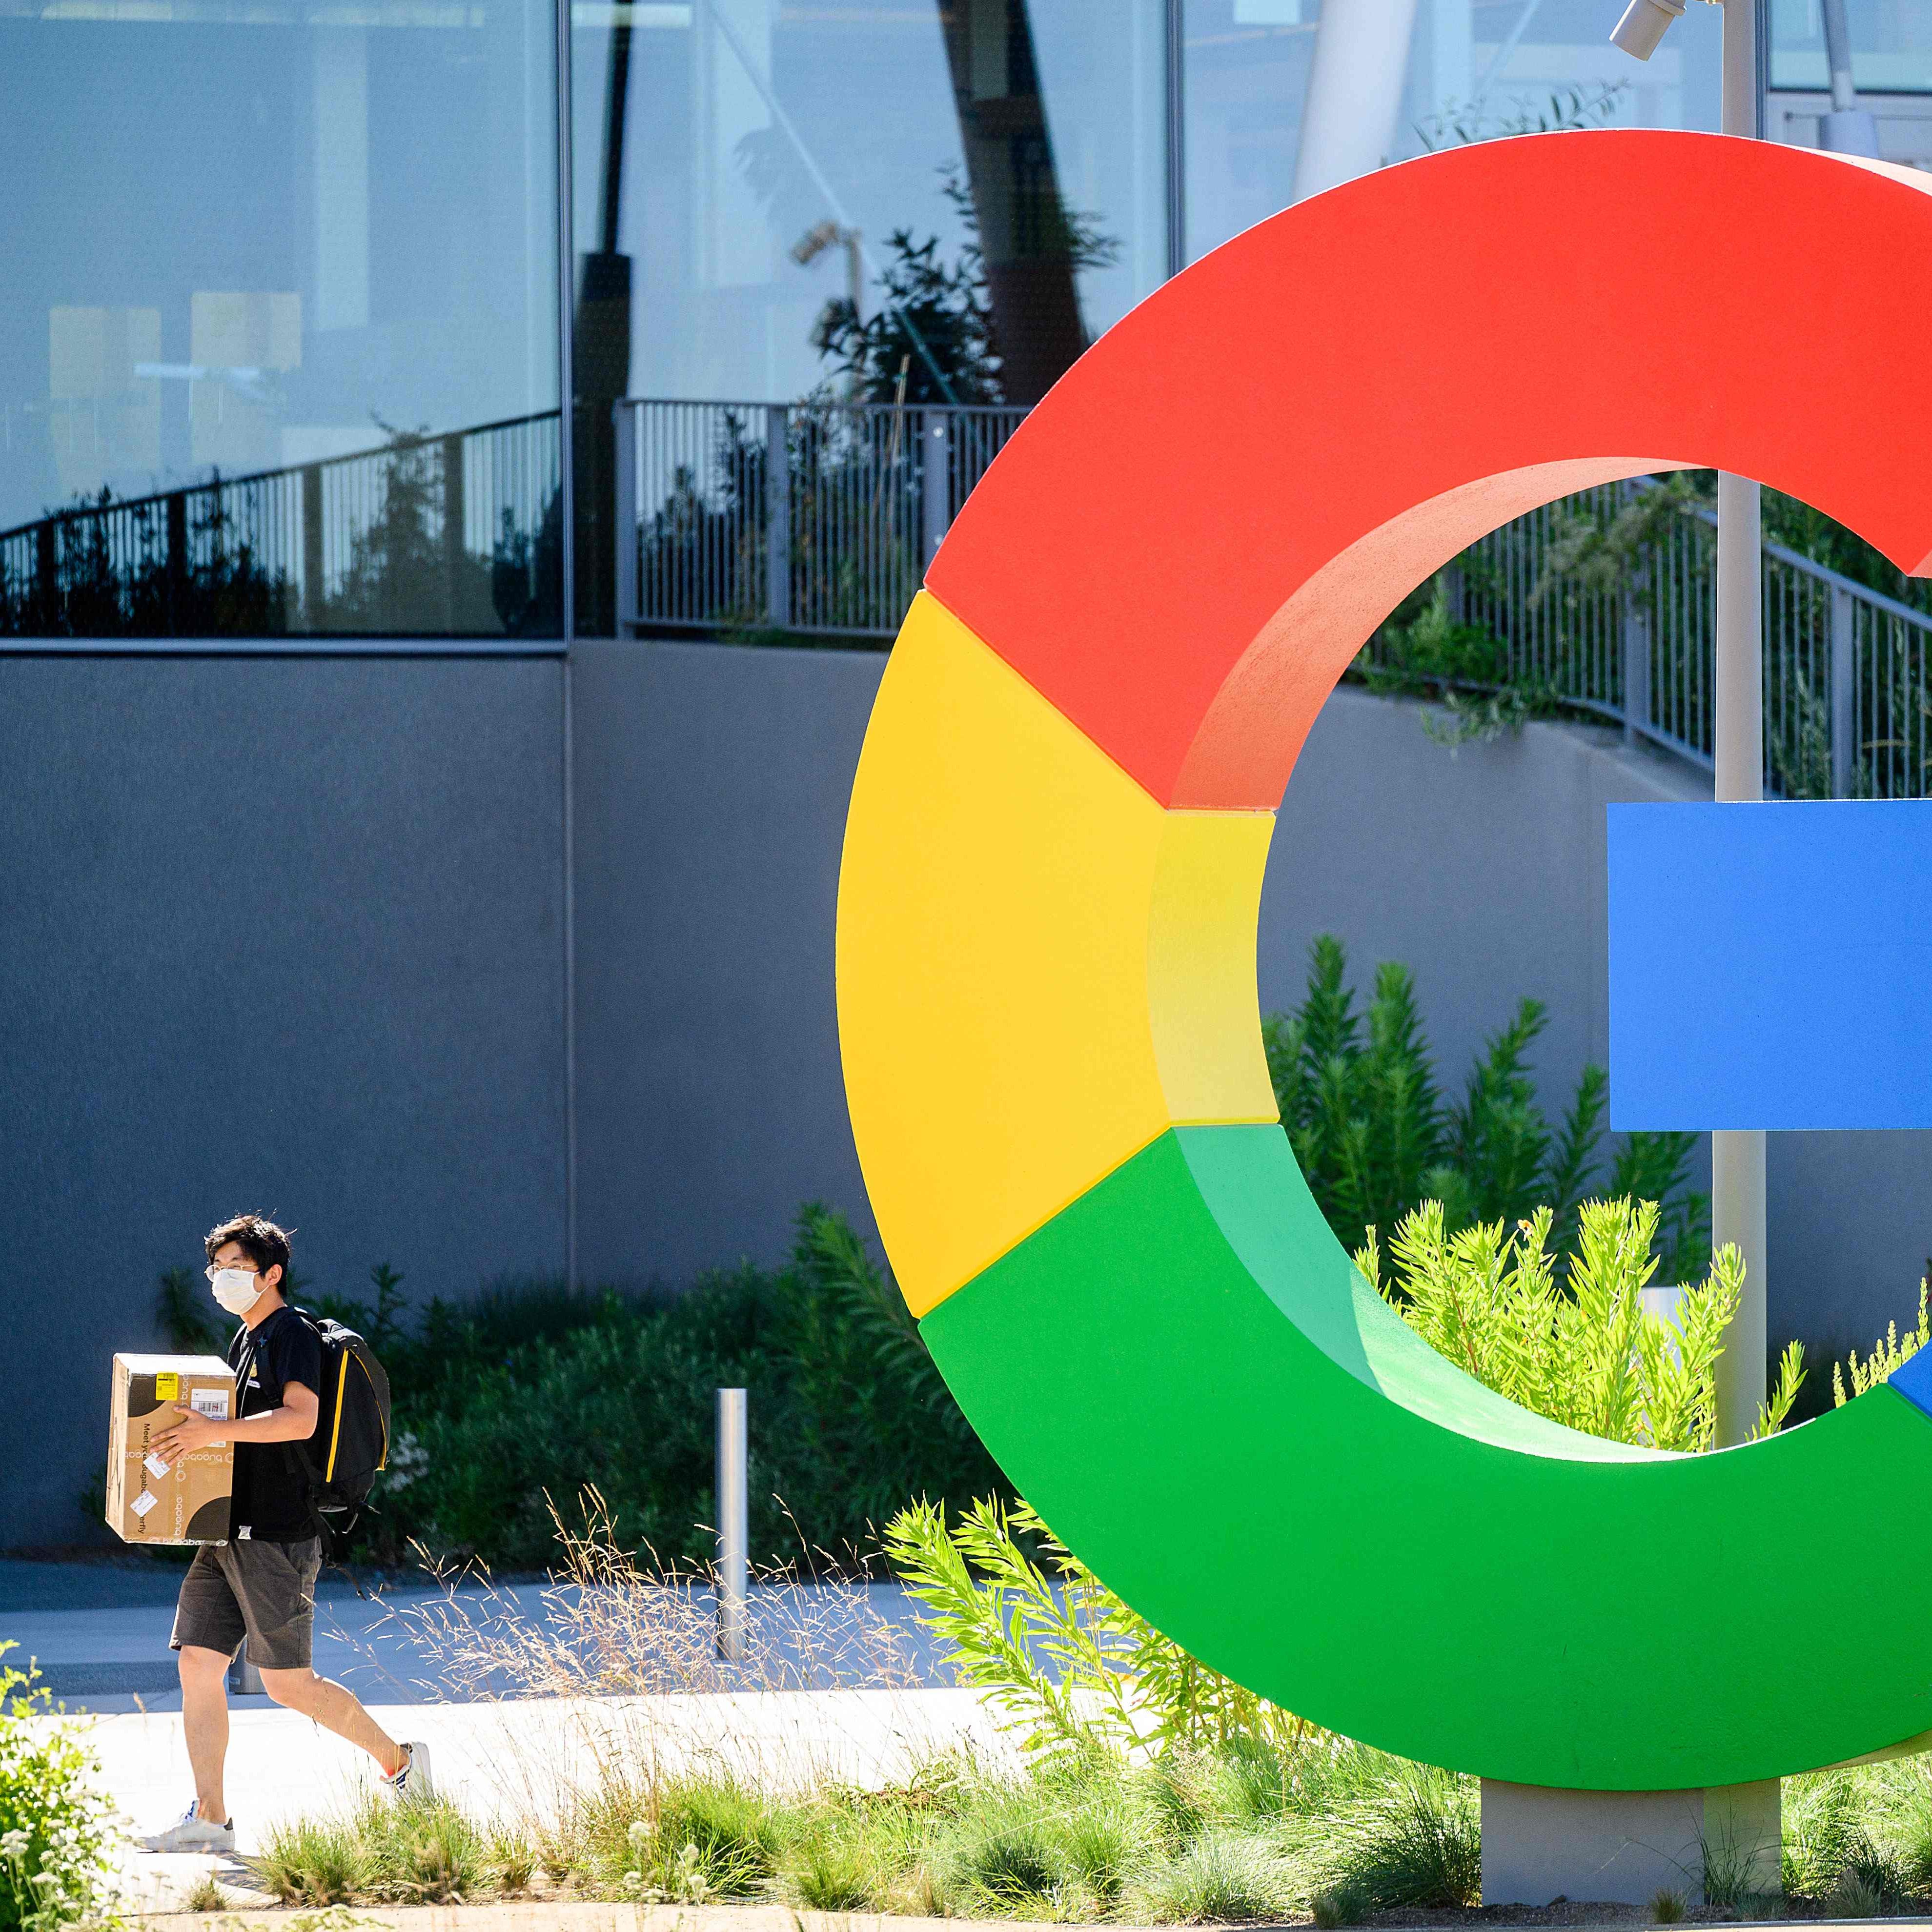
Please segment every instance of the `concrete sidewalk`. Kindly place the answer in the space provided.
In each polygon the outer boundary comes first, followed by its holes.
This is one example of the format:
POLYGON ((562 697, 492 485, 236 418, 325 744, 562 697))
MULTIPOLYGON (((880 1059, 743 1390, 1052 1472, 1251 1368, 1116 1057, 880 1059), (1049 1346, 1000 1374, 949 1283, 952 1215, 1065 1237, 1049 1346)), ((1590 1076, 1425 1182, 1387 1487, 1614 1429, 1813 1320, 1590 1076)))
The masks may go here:
MULTIPOLYGON (((593 1786, 615 1769, 674 1771, 703 1763, 772 1786, 794 1789, 824 1779, 872 1789, 905 1780, 921 1762, 943 1750, 966 1750, 988 1766, 1016 1766, 1016 1748, 976 1693, 958 1688, 767 1693, 371 1707, 391 1734, 428 1744, 437 1788, 478 1820, 538 1822, 556 1816, 574 1788, 593 1786)), ((233 1712, 225 1784, 242 1857, 260 1850, 275 1826, 348 1809, 381 1792, 374 1766, 358 1752, 293 1713, 274 1708, 233 1712)), ((100 1764, 101 1785, 135 1835, 156 1832, 178 1816, 194 1792, 178 1715, 134 1713, 80 1720, 100 1764)), ((207 1874, 245 1892, 250 1883, 245 1868, 225 1860, 130 1853, 124 1865, 129 1905, 147 1911, 172 1908, 207 1874)))

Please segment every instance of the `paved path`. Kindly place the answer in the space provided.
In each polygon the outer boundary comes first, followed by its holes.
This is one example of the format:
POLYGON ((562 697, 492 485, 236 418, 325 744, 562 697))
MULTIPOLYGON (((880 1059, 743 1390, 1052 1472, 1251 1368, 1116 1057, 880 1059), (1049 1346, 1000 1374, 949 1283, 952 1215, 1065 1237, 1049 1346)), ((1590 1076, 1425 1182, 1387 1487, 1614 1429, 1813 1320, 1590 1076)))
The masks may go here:
MULTIPOLYGON (((650 1591, 614 1593, 600 1606, 580 1592, 531 1581, 446 1592, 416 1581, 394 1588, 377 1584, 365 1601, 348 1580, 332 1573, 318 1588, 314 1665, 370 1702, 411 1705, 474 1695, 587 1688, 582 1674, 565 1670, 546 1682, 518 1682, 512 1672, 478 1669, 478 1653, 554 1645, 580 1656, 603 1648, 623 1668, 637 1660, 644 1675, 627 1686, 620 1678, 598 1688, 699 1690, 836 1686, 861 1682, 944 1684, 953 1680, 942 1652, 917 1622, 917 1608, 896 1584, 754 1591, 755 1660, 746 1670, 720 1669, 710 1656, 709 1598, 650 1591)), ((179 1691, 169 1638, 182 1567, 147 1562, 75 1564, 0 1561, 0 1641, 16 1643, 9 1664, 35 1663, 46 1688, 68 1708, 98 1713, 178 1711, 179 1691)))
MULTIPOLYGON (((732 1694, 573 1700, 527 1699, 497 1702, 371 1706, 392 1734, 428 1744, 438 1787, 478 1819, 538 1822, 556 1816, 574 1787, 593 1786, 614 1763, 638 1772, 710 1764, 771 1787, 798 1787, 824 1778, 870 1788, 905 1780, 920 1762, 943 1750, 967 1749, 988 1766, 1016 1763, 1013 1744, 975 1692, 945 1688, 732 1694)), ((338 1813, 380 1793, 374 1766, 358 1753, 293 1713, 273 1708, 235 1710, 232 1720, 226 1791, 242 1856, 260 1850, 276 1826, 306 1816, 338 1813)), ((82 1720, 106 1790, 134 1834, 152 1832, 177 1816, 193 1792, 178 1715, 134 1712, 82 1720)), ((130 1853, 124 1864, 128 1902, 142 1910, 172 1909, 208 1873, 238 1890, 248 1887, 246 1869, 221 1860, 130 1853)))

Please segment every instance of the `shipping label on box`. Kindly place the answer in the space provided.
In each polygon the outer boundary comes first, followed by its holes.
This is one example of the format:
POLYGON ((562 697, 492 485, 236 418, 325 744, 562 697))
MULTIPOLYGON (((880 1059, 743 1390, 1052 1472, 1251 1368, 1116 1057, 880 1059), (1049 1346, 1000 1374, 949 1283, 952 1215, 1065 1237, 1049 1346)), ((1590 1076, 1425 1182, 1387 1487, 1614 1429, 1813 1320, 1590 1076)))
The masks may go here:
POLYGON ((154 1440, 178 1419, 175 1404, 216 1421, 226 1420, 236 1412, 234 1374, 219 1358, 118 1354, 114 1356, 105 1514, 109 1527, 130 1543, 216 1543, 228 1539, 233 1451, 230 1443, 203 1448, 169 1462, 152 1447, 154 1440))

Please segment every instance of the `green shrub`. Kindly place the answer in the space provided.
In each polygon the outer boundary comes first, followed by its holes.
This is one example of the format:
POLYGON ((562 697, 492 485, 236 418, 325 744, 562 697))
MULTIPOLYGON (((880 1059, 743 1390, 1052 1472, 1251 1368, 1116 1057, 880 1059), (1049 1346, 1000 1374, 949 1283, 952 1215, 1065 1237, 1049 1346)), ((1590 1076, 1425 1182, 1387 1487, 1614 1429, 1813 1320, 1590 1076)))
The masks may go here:
MULTIPOLYGON (((1401 1221, 1390 1244, 1394 1266, 1385 1276, 1376 1230, 1371 1226, 1356 1264, 1432 1347, 1477 1380, 1524 1407, 1582 1432, 1616 1441, 1685 1453, 1710 1448, 1716 1426, 1715 1365, 1742 1292, 1742 1258, 1730 1245, 1714 1254, 1702 1285, 1684 1286, 1676 1313, 1669 1320, 1646 1311, 1640 1294, 1658 1269, 1652 1246, 1659 1217, 1656 1203, 1621 1199, 1582 1204, 1574 1254, 1559 1260, 1550 1254, 1551 1210, 1540 1208, 1509 1232, 1500 1220, 1448 1233, 1441 1204, 1427 1202, 1401 1221)), ((1757 1433, 1774 1433, 1789 1414, 1804 1378, 1802 1348, 1795 1342, 1784 1352, 1778 1383, 1760 1412, 1757 1433)))
POLYGON ((304 1819, 273 1828, 253 1862, 260 1886, 286 1906, 326 1907, 353 1902, 364 1896, 370 1865, 355 1821, 304 1819))
POLYGON ((1837 1770, 1786 1781, 1784 1787, 1783 1810, 1782 1881, 1786 1894, 1795 1898, 1820 1900, 1828 1896, 1848 1865, 1872 1850, 1865 1825, 1862 1780, 1850 1772, 1837 1770))
POLYGON ((1835 1406, 1842 1406, 1850 1399, 1882 1383, 1921 1349, 1932 1342, 1932 1312, 1928 1312, 1928 1281, 1922 1278, 1917 1323, 1900 1340, 1895 1323, 1888 1324, 1886 1335, 1875 1342, 1868 1357, 1862 1362, 1856 1349, 1852 1351, 1842 1371, 1840 1364, 1834 1364, 1832 1379, 1835 1406), (1845 1370, 1849 1372, 1852 1393, 1848 1396, 1845 1385, 1845 1370))
POLYGON ((366 1530, 368 1553, 396 1561, 416 1541, 436 1555, 473 1556, 496 1568, 543 1568, 556 1558, 553 1502, 567 1516, 586 1486, 599 1492, 618 1536, 670 1564, 703 1564, 712 1552, 715 1388, 748 1389, 752 1552, 758 1562, 816 1564, 871 1546, 876 1526, 914 1493, 964 1502, 974 1493, 1005 1493, 1004 1480, 939 1376, 892 1281, 838 1215, 812 1206, 801 1210, 792 1263, 774 1274, 747 1267, 707 1276, 683 1294, 572 1294, 541 1280, 501 1287, 465 1309, 436 1301, 413 1328, 404 1322, 394 1271, 378 1268, 372 1302, 314 1297, 310 1304, 369 1334, 392 1374, 397 1448, 366 1530))
POLYGON ((674 1891, 670 1875, 674 1862, 689 1848, 695 1851, 695 1866, 709 1892, 718 1897, 744 1897, 754 1893, 772 1872, 780 1842, 770 1803, 760 1794, 728 1777, 701 1774, 667 1782, 659 1797, 654 1834, 659 1883, 674 1891))
POLYGON ((1480 1832, 1478 1790, 1474 1780, 1429 1766, 1406 1766, 1383 1789, 1361 1804, 1347 1822, 1344 1888, 1375 1909, 1474 1907, 1480 1899, 1480 1832))
POLYGON ((489 1835, 485 1869, 491 1888, 501 1896, 514 1898, 528 1891, 538 1863, 538 1847, 525 1833, 512 1828, 500 1828, 489 1835))
POLYGON ((1085 1803, 1076 1805, 1066 1820, 1064 1836, 1064 1853, 1070 1874, 1090 1893, 1102 1910, 1112 1911, 1118 1904, 1135 1869, 1142 1860, 1145 1839, 1143 1818, 1130 1803, 1096 1786, 1085 1803))
POLYGON ((862 1837, 836 1832, 806 1839, 795 1850, 784 1873, 800 1904, 808 1910, 829 1912, 856 1912, 881 1910, 881 1875, 872 1846, 862 1837))
POLYGON ((1312 942, 1306 992, 1300 1006, 1264 1020, 1264 1043, 1283 1124, 1311 1191, 1339 1238, 1353 1252, 1372 1224, 1388 1228, 1426 1198, 1442 1202, 1450 1232, 1484 1220, 1517 1221, 1548 1205, 1556 1246, 1567 1252, 1574 1244, 1578 1206, 1592 1192, 1658 1201, 1664 1274, 1670 1281, 1701 1277, 1708 1262, 1708 1197, 1687 1190, 1684 1178, 1696 1139, 1688 1133, 1637 1133, 1623 1142, 1606 1178, 1600 1174, 1608 1083, 1601 1068, 1586 1067, 1564 1121, 1552 1127, 1540 1108, 1531 1072, 1528 1052, 1547 1022, 1545 1007, 1526 998, 1469 1072, 1460 1101, 1446 1102, 1418 1011, 1412 975, 1393 962, 1379 966, 1366 1015, 1357 1013, 1342 942, 1324 934, 1312 942))
POLYGON ((482 1894, 500 1869, 486 1836, 451 1802, 435 1798, 402 1805, 373 1796, 344 1818, 303 1820, 273 1829, 254 1862, 262 1886, 284 1904, 322 1907, 373 1900, 412 1905, 464 1904, 482 1894))
POLYGON ((1013 1808, 982 1822, 974 1820, 954 1848, 958 1874, 967 1887, 994 1905, 1007 1906, 1047 1899, 1070 1874, 1061 1847, 1045 1820, 1032 1810, 1013 1808))
POLYGON ((959 1511, 950 1525, 942 1506, 922 1499, 903 1510, 886 1526, 884 1547, 898 1576, 926 1610, 921 1621, 950 1647, 955 1668, 1021 1732, 1026 1750, 1078 1763, 1138 1741, 1162 1750, 1208 1751, 1240 1736, 1280 1748, 1293 1745, 1308 1729, 1300 1720, 1200 1663, 1150 1624, 1062 1546, 1028 1506, 984 1497, 959 1511))
MULTIPOLYGON (((34 1685, 34 1674, 8 1668, 0 1661, 0 1932, 53 1932, 54 1928, 106 1915, 112 1890, 115 1835, 110 1806, 95 1787, 95 1767, 76 1729, 64 1722, 51 1726, 34 1721, 47 1715, 47 1694, 34 1685)), ((0 1641, 0 1660, 16 1646, 10 1641, 0 1641)))
POLYGON ((1236 1922, 1280 1918, 1292 1910, 1297 1903, 1295 1878, 1289 1866, 1269 1840, 1251 1834, 1218 1829, 1204 1833, 1152 1871, 1136 1886, 1129 1906, 1132 1916, 1167 1923, 1236 1922))

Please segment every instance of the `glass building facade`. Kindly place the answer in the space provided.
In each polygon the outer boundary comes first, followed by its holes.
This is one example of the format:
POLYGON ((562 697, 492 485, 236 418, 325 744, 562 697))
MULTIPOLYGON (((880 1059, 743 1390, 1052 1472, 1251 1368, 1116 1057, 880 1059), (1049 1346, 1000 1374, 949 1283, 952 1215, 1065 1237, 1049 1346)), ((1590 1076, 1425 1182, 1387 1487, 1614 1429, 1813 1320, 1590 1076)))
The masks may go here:
MULTIPOLYGON (((1292 201, 1320 0, 0 0, 0 167, 9 186, 8 274, 0 283, 0 634, 10 640, 118 638, 445 639, 494 647, 611 632, 620 617, 617 558, 646 506, 626 495, 622 400, 737 406, 730 430, 752 452, 772 404, 1018 410, 1036 400, 1084 346, 1178 266, 1292 201)), ((1719 10, 1694 6, 1646 67, 1609 46, 1615 0, 1416 0, 1388 160, 1538 125, 1716 125, 1719 10)), ((1932 104, 1932 0, 1850 0, 1858 73, 1913 159, 1917 95, 1932 104)), ((1825 79, 1818 0, 1768 0, 1769 133, 1802 140, 1825 79)))

